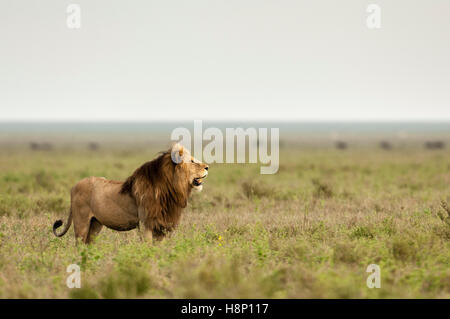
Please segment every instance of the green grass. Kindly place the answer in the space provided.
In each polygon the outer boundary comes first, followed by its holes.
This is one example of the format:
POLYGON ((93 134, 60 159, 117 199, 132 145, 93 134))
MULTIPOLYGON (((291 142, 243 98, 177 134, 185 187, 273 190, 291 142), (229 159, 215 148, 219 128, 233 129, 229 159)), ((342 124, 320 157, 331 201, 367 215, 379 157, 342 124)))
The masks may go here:
POLYGON ((279 172, 274 175, 259 175, 259 165, 212 164, 202 193, 194 193, 178 228, 164 241, 150 245, 141 242, 137 231, 117 232, 104 228, 94 244, 89 246, 75 244, 72 227, 63 238, 55 238, 50 229, 56 218, 66 219, 70 202, 70 188, 81 178, 92 175, 123 180, 137 167, 154 156, 156 151, 131 150, 126 152, 107 150, 96 152, 74 150, 43 152, 20 150, 0 154, 0 298, 7 298, 340 298, 450 298, 450 230, 447 213, 441 203, 450 201, 450 157, 447 151, 427 151, 412 148, 400 151, 311 149, 290 150, 282 149, 279 172), (80 265, 82 273, 82 289, 66 288, 67 266, 73 263, 80 265), (381 289, 368 289, 366 267, 374 263, 381 266, 381 289))

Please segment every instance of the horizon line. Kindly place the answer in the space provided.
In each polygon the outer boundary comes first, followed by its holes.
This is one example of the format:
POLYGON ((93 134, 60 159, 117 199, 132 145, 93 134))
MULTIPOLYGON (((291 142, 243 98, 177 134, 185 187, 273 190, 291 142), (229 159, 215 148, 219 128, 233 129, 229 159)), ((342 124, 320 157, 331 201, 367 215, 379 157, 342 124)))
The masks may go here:
POLYGON ((390 123, 415 124, 419 123, 428 124, 439 124, 450 123, 450 119, 439 119, 434 119, 347 119, 267 119, 155 119, 151 120, 133 119, 54 119, 0 119, 0 124, 64 124, 70 123, 77 124, 92 123, 103 124, 122 123, 126 124, 151 123, 169 123, 192 122, 199 120, 203 122, 211 122, 222 123, 239 122, 262 123, 292 123, 313 124, 340 123, 344 124, 373 123, 390 123))

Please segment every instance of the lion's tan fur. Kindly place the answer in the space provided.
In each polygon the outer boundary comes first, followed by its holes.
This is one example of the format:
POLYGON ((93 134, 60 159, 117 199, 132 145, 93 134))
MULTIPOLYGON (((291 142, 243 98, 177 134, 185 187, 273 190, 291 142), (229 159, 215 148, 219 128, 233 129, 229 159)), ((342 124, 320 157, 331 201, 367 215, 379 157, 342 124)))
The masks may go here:
POLYGON ((86 243, 90 242, 91 238, 99 233, 103 225, 114 230, 123 231, 130 230, 138 227, 143 230, 144 238, 149 239, 153 237, 160 240, 169 231, 173 230, 179 222, 183 208, 185 208, 192 188, 201 188, 201 185, 197 185, 207 174, 208 166, 196 160, 190 156, 189 152, 176 143, 169 151, 163 153, 155 159, 142 165, 129 177, 123 182, 108 180, 102 177, 91 177, 81 180, 71 190, 71 209, 67 223, 62 233, 57 234, 56 229, 63 224, 61 220, 56 221, 52 229, 57 237, 65 234, 73 219, 75 236, 86 243), (173 162, 171 156, 175 153, 184 160, 177 164, 173 162))

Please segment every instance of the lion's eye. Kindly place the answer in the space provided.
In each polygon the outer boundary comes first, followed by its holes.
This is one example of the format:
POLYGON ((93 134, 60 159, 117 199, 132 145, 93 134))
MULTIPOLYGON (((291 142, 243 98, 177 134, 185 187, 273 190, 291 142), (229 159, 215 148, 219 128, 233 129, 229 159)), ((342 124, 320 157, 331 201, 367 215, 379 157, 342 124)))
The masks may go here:
POLYGON ((194 162, 191 158, 191 163, 195 163, 194 162))

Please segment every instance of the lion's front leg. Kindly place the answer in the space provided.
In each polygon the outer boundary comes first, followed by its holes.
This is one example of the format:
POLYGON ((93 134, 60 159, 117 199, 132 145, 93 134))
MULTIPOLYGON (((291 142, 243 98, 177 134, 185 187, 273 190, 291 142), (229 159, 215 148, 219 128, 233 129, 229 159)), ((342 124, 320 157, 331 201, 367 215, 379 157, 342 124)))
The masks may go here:
POLYGON ((160 241, 163 240, 166 235, 166 232, 164 231, 154 229, 153 232, 153 237, 156 241, 160 241))
POLYGON ((140 236, 142 240, 148 243, 152 243, 153 237, 152 233, 152 229, 149 226, 147 218, 148 215, 143 207, 139 207, 138 210, 138 214, 139 222, 138 227, 140 236))
POLYGON ((148 243, 152 243, 153 237, 152 230, 147 227, 144 222, 140 222, 139 225, 139 231, 142 240, 148 243))

